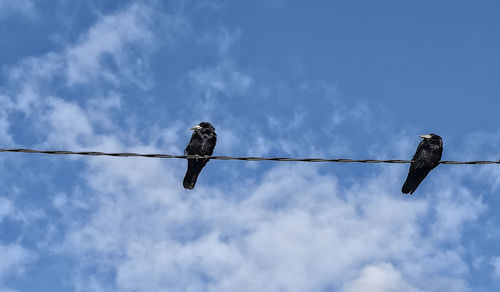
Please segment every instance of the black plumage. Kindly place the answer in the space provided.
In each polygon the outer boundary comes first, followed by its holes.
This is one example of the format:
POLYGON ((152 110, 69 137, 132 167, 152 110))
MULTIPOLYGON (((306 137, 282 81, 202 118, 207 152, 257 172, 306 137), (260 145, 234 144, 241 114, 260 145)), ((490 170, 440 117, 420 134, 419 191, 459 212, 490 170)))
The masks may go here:
POLYGON ((423 140, 419 144, 415 153, 412 159, 407 178, 402 188, 402 192, 406 194, 410 193, 412 195, 419 185, 432 169, 439 165, 441 159, 443 148, 442 138, 435 134, 429 134, 420 136, 423 140))
POLYGON ((214 127, 209 122, 201 122, 200 124, 191 128, 191 130, 194 130, 190 141, 184 151, 185 155, 199 155, 201 158, 193 159, 188 159, 188 167, 183 182, 184 188, 192 190, 196 183, 198 176, 203 168, 207 163, 210 160, 202 156, 212 156, 216 144, 217 138, 214 127))

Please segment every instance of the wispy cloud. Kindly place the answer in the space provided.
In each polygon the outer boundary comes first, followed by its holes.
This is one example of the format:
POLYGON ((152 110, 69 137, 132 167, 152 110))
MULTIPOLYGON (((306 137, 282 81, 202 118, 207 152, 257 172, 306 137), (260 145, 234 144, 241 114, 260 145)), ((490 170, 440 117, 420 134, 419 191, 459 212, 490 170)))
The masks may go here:
POLYGON ((4 218, 12 214, 14 208, 13 207, 12 201, 4 197, 0 197, 0 224, 4 218))
POLYGON ((13 105, 12 101, 11 100, 7 95, 2 95, 0 92, 0 103, 1 107, 0 112, 0 142, 4 144, 5 145, 12 145, 13 143, 12 138, 9 132, 9 125, 10 127, 9 118, 9 113, 13 105))
POLYGON ((145 89, 152 86, 152 80, 149 76, 150 72, 149 57, 161 44, 165 40, 169 40, 177 31, 185 29, 182 19, 176 16, 161 14, 149 6, 141 4, 133 4, 125 9, 113 14, 103 16, 83 34, 79 38, 74 44, 70 44, 59 52, 53 52, 41 57, 26 58, 22 63, 8 70, 11 83, 22 84, 44 88, 41 82, 51 82, 56 78, 62 78, 69 87, 92 83, 93 85, 105 83, 114 86, 120 85, 126 87, 129 82, 135 86, 145 89), (154 36, 162 29, 162 42, 154 36))
POLYGON ((232 48, 237 42, 241 35, 241 32, 238 30, 233 30, 235 31, 229 29, 225 26, 220 26, 215 29, 211 31, 206 32, 201 38, 200 42, 215 46, 217 49, 220 58, 227 58, 230 53, 232 48))
POLYGON ((204 97, 206 101, 215 101, 214 99, 215 95, 221 95, 225 97, 233 97, 240 96, 247 92, 252 83, 252 78, 240 70, 232 61, 225 60, 213 67, 200 69, 196 69, 188 73, 188 78, 194 88, 204 97))
POLYGON ((6 245, 0 244, 0 255, 2 259, 0 263, 0 290, 7 290, 7 287, 2 287, 2 285, 9 277, 13 277, 21 275, 26 271, 27 265, 31 263, 35 258, 32 252, 24 248, 18 244, 10 244, 6 245))
POLYGON ((0 0, 0 20, 10 17, 13 17, 21 15, 27 18, 34 18, 36 15, 34 4, 31 0, 18 0, 14 1, 6 0, 0 0))
POLYGON ((500 257, 493 257, 491 260, 491 264, 492 264, 494 269, 493 272, 494 276, 500 278, 500 257))
POLYGON ((144 76, 148 70, 148 64, 142 55, 155 46, 153 35, 150 27, 153 20, 154 11, 147 6, 135 4, 127 9, 116 14, 102 17, 98 22, 91 27, 78 43, 68 49, 65 56, 67 63, 66 72, 69 85, 86 82, 94 78, 103 78, 109 82, 116 83, 120 81, 116 75, 126 77, 125 80, 134 82, 138 85, 146 87, 150 86, 144 76), (133 50, 133 46, 137 46, 141 49, 137 51, 133 50), (125 49, 126 45, 130 49, 125 49))

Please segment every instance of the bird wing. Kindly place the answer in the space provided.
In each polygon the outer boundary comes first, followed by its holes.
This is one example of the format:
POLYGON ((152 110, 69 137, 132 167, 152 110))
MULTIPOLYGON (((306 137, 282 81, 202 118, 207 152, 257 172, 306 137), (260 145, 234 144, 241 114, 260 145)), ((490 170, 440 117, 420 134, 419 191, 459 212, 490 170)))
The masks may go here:
POLYGON ((412 161, 411 167, 413 170, 424 169, 430 168, 429 167, 429 161, 431 158, 431 154, 428 149, 425 148, 425 142, 423 139, 419 144, 415 153, 412 159, 413 163, 412 161))

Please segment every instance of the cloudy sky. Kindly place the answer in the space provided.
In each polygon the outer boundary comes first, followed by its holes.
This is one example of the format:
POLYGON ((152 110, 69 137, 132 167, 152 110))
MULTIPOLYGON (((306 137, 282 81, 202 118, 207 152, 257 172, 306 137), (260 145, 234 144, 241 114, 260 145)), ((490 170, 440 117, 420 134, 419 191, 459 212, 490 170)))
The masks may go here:
MULTIPOLYGON (((215 0, 129 1, 66 1, 0 0, 0 147, 181 154, 190 137, 190 127, 202 121, 211 121, 218 135, 217 155, 239 155, 410 159, 422 134, 434 132, 444 137, 444 160, 500 159, 500 134, 497 111, 500 106, 500 4, 496 1, 298 1, 276 0, 242 1, 215 0)), ((492 291, 500 288, 500 169, 496 166, 438 166, 411 197, 400 194, 409 165, 334 164, 271 162, 211 161, 204 169, 193 192, 181 188, 187 161, 138 158, 84 157, 6 153, 0 154, 0 291, 492 291)))

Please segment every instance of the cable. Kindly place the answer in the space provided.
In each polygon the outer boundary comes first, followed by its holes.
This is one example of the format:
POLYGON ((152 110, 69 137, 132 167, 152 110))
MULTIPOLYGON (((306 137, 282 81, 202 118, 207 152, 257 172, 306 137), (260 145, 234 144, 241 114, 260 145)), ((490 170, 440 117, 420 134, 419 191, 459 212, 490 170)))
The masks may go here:
MULTIPOLYGON (((299 162, 321 162, 344 163, 379 163, 398 164, 411 163, 411 160, 386 160, 364 159, 354 159, 336 158, 332 159, 316 158, 296 158, 276 157, 272 158, 258 157, 241 157, 219 156, 210 156, 180 155, 156 154, 124 153, 109 153, 93 151, 75 151, 53 150, 44 150, 24 149, 20 148, 18 149, 0 149, 0 152, 30 153, 60 155, 74 155, 97 156, 129 157, 163 158, 186 159, 202 159, 207 158, 215 160, 229 160, 252 161, 276 161, 299 162)), ((500 161, 440 161, 440 164, 461 165, 484 164, 500 164, 500 161)))

